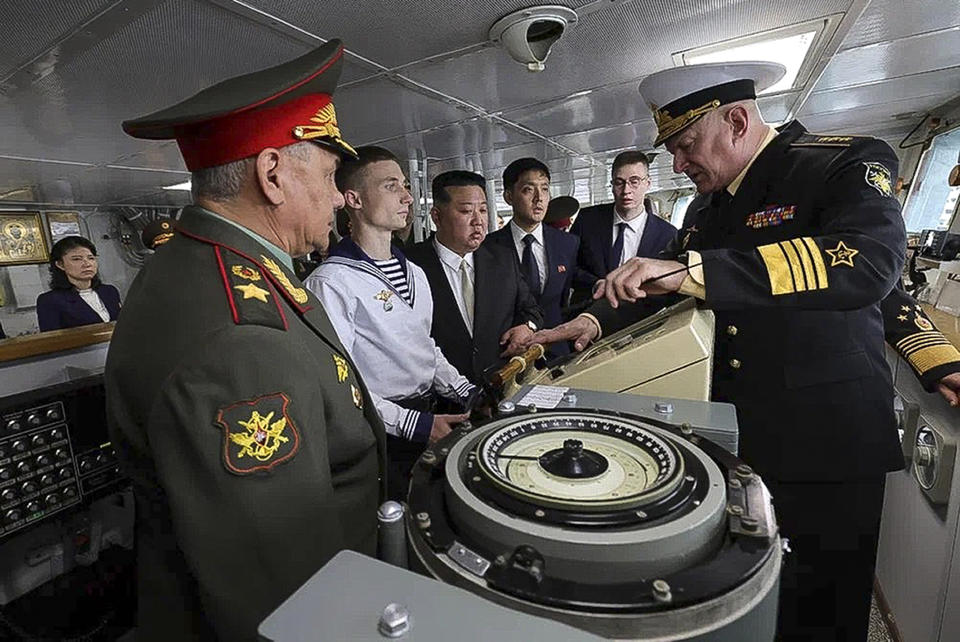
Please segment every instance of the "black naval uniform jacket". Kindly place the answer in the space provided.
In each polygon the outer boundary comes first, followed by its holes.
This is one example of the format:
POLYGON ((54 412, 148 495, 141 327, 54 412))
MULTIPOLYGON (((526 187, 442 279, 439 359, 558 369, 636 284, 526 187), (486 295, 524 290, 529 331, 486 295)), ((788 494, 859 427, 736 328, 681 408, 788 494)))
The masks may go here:
MULTIPOLYGON (((812 136, 797 122, 788 123, 755 160, 732 200, 726 190, 701 200, 702 207, 689 209, 682 229, 665 255, 696 249, 702 257, 706 292, 705 306, 715 312, 716 326, 712 387, 712 400, 736 404, 740 434, 740 456, 763 476, 775 481, 838 481, 870 478, 904 466, 895 425, 891 376, 884 354, 884 327, 879 305, 898 281, 904 259, 905 233, 898 202, 892 194, 891 179, 897 175, 898 160, 887 144, 871 138, 812 136)), ((604 326, 616 324, 617 312, 596 303, 591 310, 604 326)))
POLYGON ((376 511, 382 490, 378 475, 383 468, 384 430, 365 387, 317 299, 281 261, 243 231, 192 206, 184 210, 176 236, 146 264, 133 283, 110 346, 105 375, 109 429, 124 471, 133 481, 138 510, 139 639, 254 641, 258 623, 341 549, 376 554, 376 511))

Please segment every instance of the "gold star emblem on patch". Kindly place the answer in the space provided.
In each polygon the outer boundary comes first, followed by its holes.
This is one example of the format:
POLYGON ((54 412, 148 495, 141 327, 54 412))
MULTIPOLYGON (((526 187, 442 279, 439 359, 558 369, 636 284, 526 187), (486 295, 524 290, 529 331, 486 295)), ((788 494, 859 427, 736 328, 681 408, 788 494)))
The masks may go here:
POLYGON ((253 283, 250 283, 245 285, 235 285, 234 288, 242 292, 244 300, 253 298, 263 302, 267 302, 267 296, 269 295, 269 291, 259 287, 253 283))
POLYGON ((338 381, 341 383, 345 381, 349 373, 348 365, 345 359, 338 355, 334 354, 333 359, 336 369, 338 381))
POLYGON ((830 267, 835 267, 839 265, 846 265, 850 267, 854 267, 853 261, 853 257, 860 253, 858 250, 846 246, 843 241, 839 241, 836 248, 824 250, 831 256, 831 263, 830 267))
POLYGON ((236 454, 237 460, 249 455, 262 462, 268 461, 280 447, 284 443, 289 442, 288 438, 282 435, 287 423, 286 416, 273 423, 274 411, 264 416, 254 409, 249 420, 237 422, 246 429, 247 433, 231 433, 229 437, 231 441, 241 447, 240 451, 236 454))
POLYGON ((909 318, 905 315, 900 315, 896 318, 902 322, 908 321, 906 320, 909 318))
POLYGON ((904 312, 910 312, 911 310, 910 306, 902 305, 900 309, 904 312))

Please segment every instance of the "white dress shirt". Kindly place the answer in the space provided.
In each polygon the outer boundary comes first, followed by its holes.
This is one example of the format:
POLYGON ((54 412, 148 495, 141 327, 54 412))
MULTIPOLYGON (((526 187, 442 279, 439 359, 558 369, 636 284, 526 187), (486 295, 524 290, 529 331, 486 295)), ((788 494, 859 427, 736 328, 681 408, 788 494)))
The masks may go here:
POLYGON ((625 223, 623 249, 617 266, 621 265, 628 259, 636 256, 647 219, 648 214, 641 204, 642 213, 629 221, 624 219, 614 209, 614 217, 611 240, 611 248, 617 238, 619 230, 618 224, 625 223))
POLYGON ((109 313, 106 307, 96 291, 92 289, 78 290, 79 294, 89 307, 93 309, 104 322, 108 322, 110 319, 109 313))
POLYGON ((537 297, 541 294, 545 285, 547 273, 547 262, 546 251, 543 239, 543 226, 541 222, 533 231, 528 233, 521 228, 511 219, 509 226, 513 239, 518 258, 522 266, 523 254, 525 247, 523 240, 529 233, 534 236, 535 241, 532 245, 532 251, 539 274, 540 278, 540 291, 536 292, 537 297))
POLYGON ((461 262, 465 261, 467 265, 467 272, 476 292, 476 287, 474 273, 474 266, 472 252, 466 254, 462 257, 438 242, 434 235, 433 244, 443 267, 445 275, 452 291, 465 325, 471 337, 473 336, 473 328, 466 310, 461 283, 460 268, 461 262))

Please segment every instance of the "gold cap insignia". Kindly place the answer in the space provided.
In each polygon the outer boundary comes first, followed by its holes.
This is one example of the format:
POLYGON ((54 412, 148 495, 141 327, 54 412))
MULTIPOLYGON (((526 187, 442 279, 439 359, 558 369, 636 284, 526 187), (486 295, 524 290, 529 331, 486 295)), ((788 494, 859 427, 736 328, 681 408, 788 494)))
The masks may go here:
POLYGON ((890 170, 882 164, 874 162, 865 162, 866 171, 865 178, 866 183, 877 190, 882 196, 889 197, 893 196, 892 182, 890 170))
POLYGON ((831 258, 831 262, 830 267, 835 267, 839 265, 846 265, 854 268, 853 259, 860 251, 846 246, 843 241, 839 241, 837 246, 832 249, 824 249, 831 258))
POLYGON ((293 136, 299 140, 310 140, 318 138, 329 138, 356 156, 356 150, 343 139, 338 126, 334 104, 331 102, 318 110, 310 120, 315 125, 298 125, 293 128, 293 136))
POLYGON ((674 117, 667 110, 658 108, 654 103, 650 105, 658 131, 658 135, 654 143, 655 147, 700 118, 705 114, 718 108, 721 104, 721 100, 715 99, 697 108, 691 109, 684 113, 674 117))
POLYGON ((298 304, 304 304, 309 300, 306 291, 302 288, 294 287, 290 280, 280 267, 271 259, 263 255, 260 255, 264 265, 277 281, 298 304))

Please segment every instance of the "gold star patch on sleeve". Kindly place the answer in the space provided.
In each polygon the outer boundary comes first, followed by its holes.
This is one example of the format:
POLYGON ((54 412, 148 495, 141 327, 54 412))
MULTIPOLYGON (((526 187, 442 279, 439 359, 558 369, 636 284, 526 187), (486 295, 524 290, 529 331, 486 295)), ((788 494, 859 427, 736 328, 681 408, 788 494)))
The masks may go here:
POLYGON ((222 451, 222 462, 229 472, 239 475, 245 475, 260 471, 268 471, 275 466, 292 458, 300 448, 300 432, 287 412, 290 400, 284 393, 275 393, 235 403, 219 410, 213 423, 223 430, 222 451))
POLYGON ((824 249, 831 258, 831 262, 830 267, 835 267, 841 265, 845 265, 850 267, 854 267, 853 259, 860 251, 847 247, 843 241, 839 241, 837 246, 832 249, 824 249))
POLYGON ((877 190, 882 196, 889 197, 893 196, 892 182, 890 170, 880 163, 872 162, 865 162, 866 171, 865 178, 866 183, 877 190))

